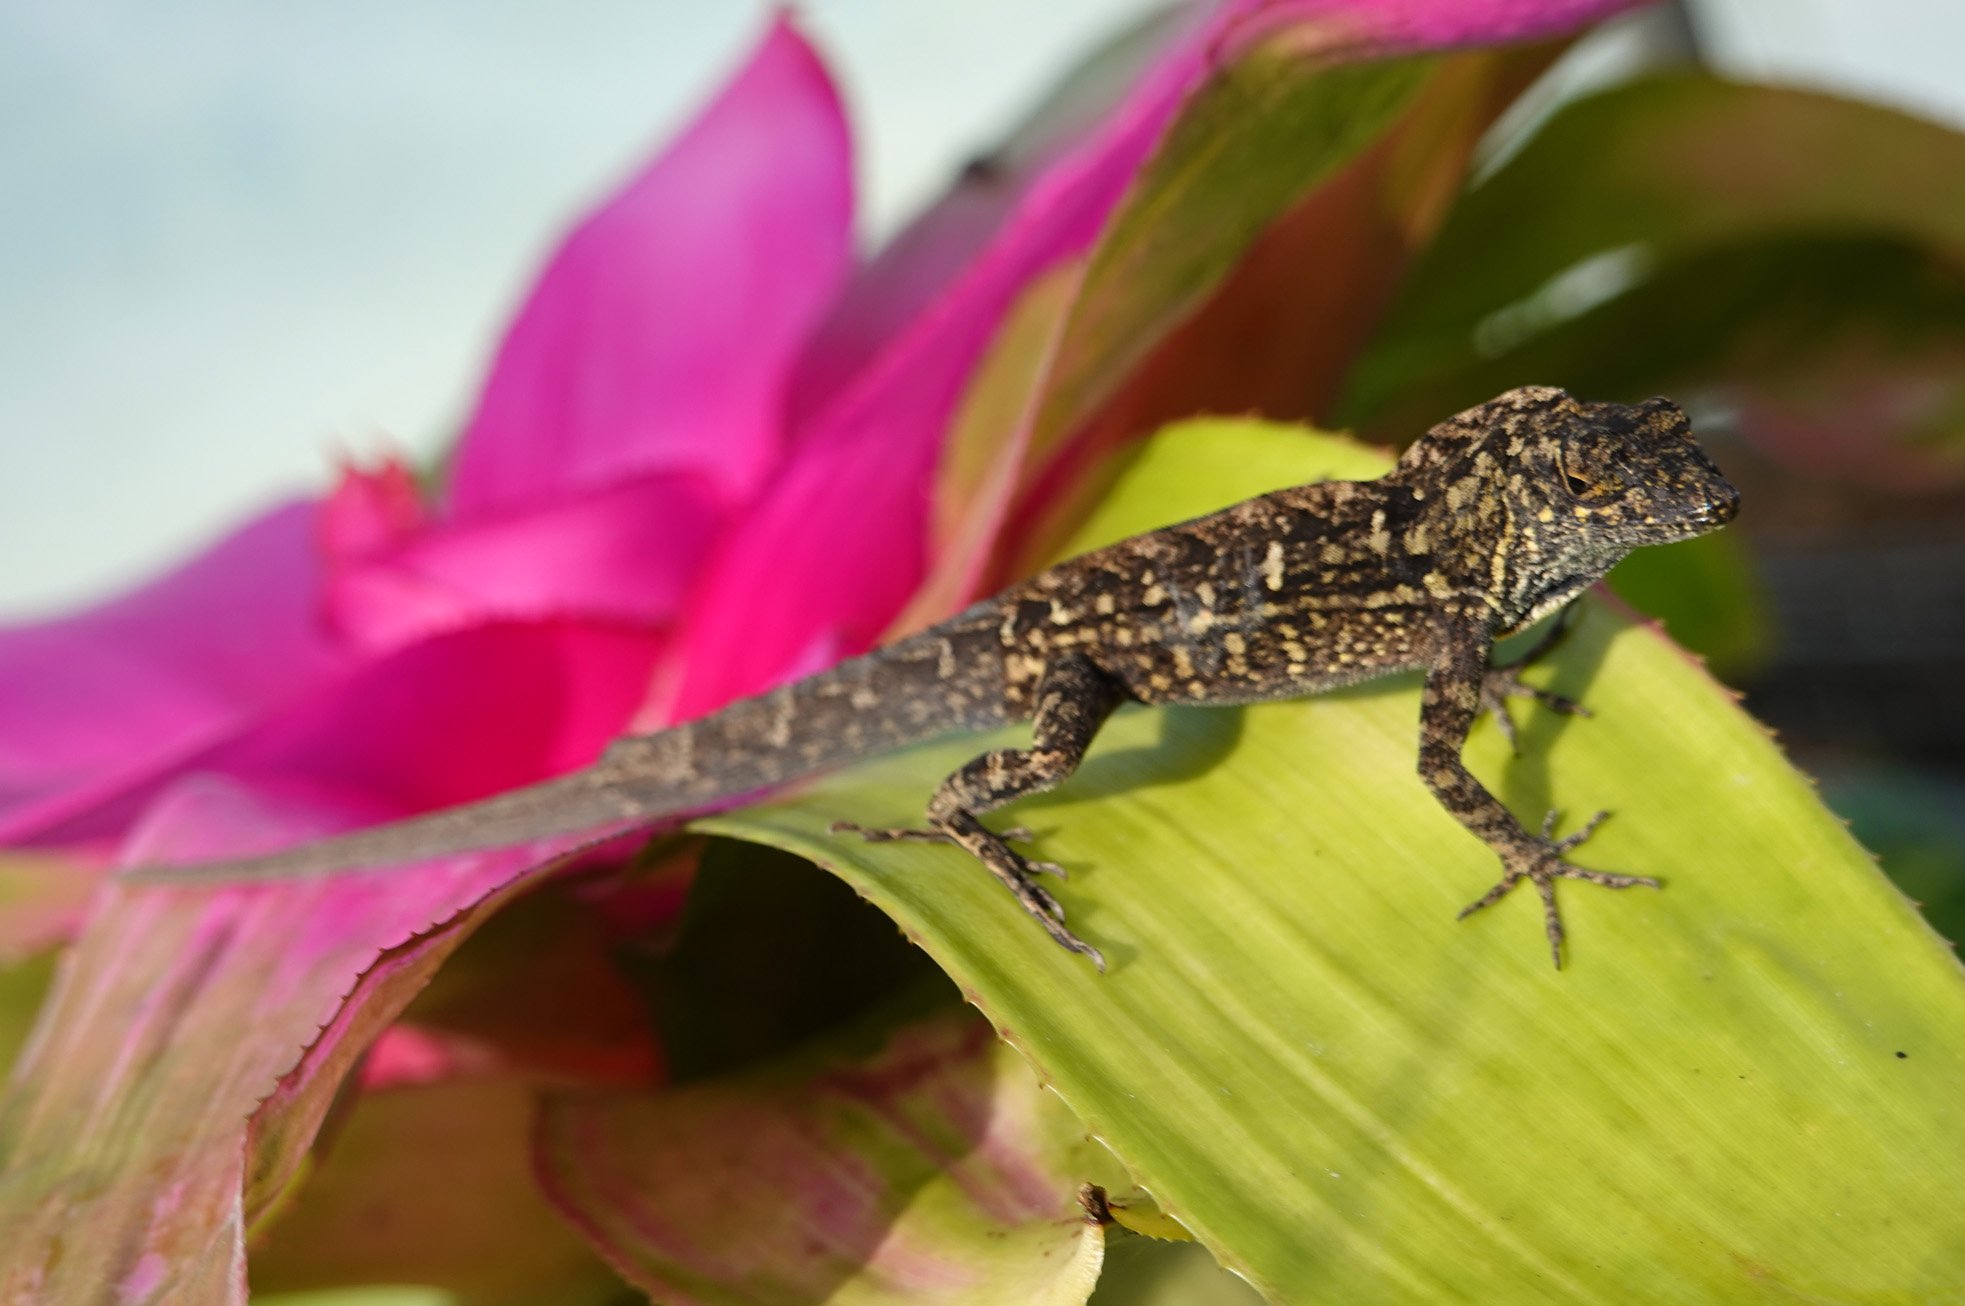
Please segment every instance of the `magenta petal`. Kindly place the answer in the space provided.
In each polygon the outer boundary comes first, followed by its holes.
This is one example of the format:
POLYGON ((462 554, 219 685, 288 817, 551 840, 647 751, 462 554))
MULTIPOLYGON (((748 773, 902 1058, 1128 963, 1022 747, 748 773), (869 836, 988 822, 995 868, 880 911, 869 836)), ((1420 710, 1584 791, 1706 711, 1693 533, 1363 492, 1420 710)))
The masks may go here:
POLYGON ((631 627, 573 622, 530 622, 479 626, 425 640, 376 661, 198 759, 199 768, 249 779, 258 787, 281 792, 327 790, 368 796, 376 805, 370 818, 391 817, 474 799, 590 763, 621 730, 641 696, 663 636, 631 627))
POLYGON ((972 370, 1017 294, 1040 272, 1088 248, 1179 102, 1206 65, 1203 34, 1188 32, 1140 81, 1119 109, 1024 188, 1005 226, 959 278, 795 436, 794 449, 746 522, 712 558, 685 624, 677 694, 660 712, 686 718, 787 676, 801 652, 830 637, 847 653, 871 644, 886 628, 924 575, 930 484, 948 421, 972 370))
POLYGON ((1127 32, 1118 48, 1100 49, 1069 77, 1068 90, 1054 95, 1000 145, 964 168, 947 191, 913 220, 854 275, 800 357, 792 388, 792 418, 798 423, 818 411, 940 296, 987 248, 1035 189, 1092 137, 1109 128, 1119 106, 1155 95, 1153 87, 1141 85, 1142 68, 1154 67, 1180 74, 1200 47, 1193 40, 1210 18, 1202 5, 1168 7, 1143 30, 1127 32))
POLYGON ((350 464, 343 467, 340 480, 320 504, 318 530, 321 547, 332 563, 335 558, 369 556, 400 544, 426 526, 427 514, 420 489, 409 466, 398 456, 387 455, 373 468, 350 464))
POLYGON ((342 669, 344 659, 317 618, 318 568, 312 546, 313 511, 295 503, 262 515, 166 578, 74 617, 0 631, 0 842, 25 841, 110 793, 154 778, 271 707, 287 701, 342 669))
POLYGON ((331 561, 326 607, 336 629, 352 646, 376 652, 442 631, 490 621, 576 618, 650 626, 671 622, 724 514, 713 486, 697 475, 658 473, 532 505, 521 511, 425 527, 369 553, 331 561))
POLYGON ((370 822, 469 800, 568 770, 592 760, 624 727, 640 698, 664 638, 658 633, 610 624, 530 622, 476 626, 418 642, 316 686, 303 698, 262 716, 208 746, 173 758, 170 770, 140 777, 124 788, 93 793, 94 804, 47 830, 54 838, 75 839, 124 828, 153 798, 163 783, 192 770, 224 774, 286 796, 330 792, 367 797, 361 818, 370 822))
POLYGON ((728 494, 747 492, 771 464, 780 445, 786 376, 792 357, 851 265, 850 141, 836 92, 814 52, 782 16, 740 74, 672 146, 573 232, 555 254, 503 343, 457 457, 451 503, 462 516, 527 503, 544 493, 609 482, 651 469, 696 470, 728 494))

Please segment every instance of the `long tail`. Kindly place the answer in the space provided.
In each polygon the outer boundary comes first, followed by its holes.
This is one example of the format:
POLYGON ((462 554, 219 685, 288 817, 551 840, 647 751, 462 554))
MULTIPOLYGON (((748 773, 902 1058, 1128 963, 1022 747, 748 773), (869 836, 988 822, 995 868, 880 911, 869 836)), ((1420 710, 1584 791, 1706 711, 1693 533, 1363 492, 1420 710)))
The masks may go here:
POLYGON ((464 805, 259 856, 179 866, 143 866, 125 873, 124 879, 154 883, 217 883, 316 876, 336 871, 409 865, 440 857, 576 834, 605 838, 672 818, 709 810, 834 767, 957 731, 985 729, 1006 720, 993 617, 980 606, 936 628, 813 676, 664 731, 620 740, 588 769, 464 805))
POLYGON ((596 766, 556 779, 497 794, 487 799, 396 822, 317 840, 288 850, 228 860, 182 865, 145 865, 126 872, 122 879, 150 883, 203 884, 310 877, 349 869, 408 865, 450 855, 527 843, 563 835, 590 832, 596 840, 680 813, 687 806, 637 805, 596 766))

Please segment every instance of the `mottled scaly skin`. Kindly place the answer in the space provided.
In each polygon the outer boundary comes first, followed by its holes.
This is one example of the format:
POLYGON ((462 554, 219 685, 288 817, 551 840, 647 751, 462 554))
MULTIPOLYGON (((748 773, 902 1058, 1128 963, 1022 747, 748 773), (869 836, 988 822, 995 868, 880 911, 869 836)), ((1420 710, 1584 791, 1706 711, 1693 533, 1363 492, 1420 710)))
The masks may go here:
MULTIPOLYGON (((1505 874, 1471 912, 1528 879, 1541 895, 1551 953, 1560 966, 1563 933, 1552 884, 1564 877, 1621 888, 1655 881, 1576 868, 1562 858, 1596 823, 1562 840, 1528 830, 1461 764, 1460 751, 1477 713, 1521 692, 1514 668, 1489 668, 1494 641, 1563 606, 1637 546, 1697 536, 1732 519, 1738 495, 1693 442, 1683 412, 1662 398, 1634 406, 1580 403, 1557 389, 1529 386, 1435 426, 1380 480, 1321 483, 1279 491, 1064 562, 923 632, 819 674, 663 732, 621 740, 587 771, 475 804, 261 858, 143 873, 146 878, 214 880, 307 874, 360 865, 394 864, 576 831, 612 832, 729 803, 797 778, 943 734, 1032 720, 1032 746, 986 752, 946 779, 929 801, 925 830, 853 830, 871 839, 926 839, 959 845, 992 871, 1059 943, 1102 964, 1098 951, 1065 928, 1061 905, 1037 878, 1058 868, 1025 857, 978 819, 986 812, 1064 781, 1078 765, 1101 724, 1121 703, 1239 704, 1300 696, 1398 671, 1424 670, 1418 771, 1444 807, 1500 856, 1505 874)), ((1581 710, 1562 699, 1536 694, 1558 710, 1581 710)))

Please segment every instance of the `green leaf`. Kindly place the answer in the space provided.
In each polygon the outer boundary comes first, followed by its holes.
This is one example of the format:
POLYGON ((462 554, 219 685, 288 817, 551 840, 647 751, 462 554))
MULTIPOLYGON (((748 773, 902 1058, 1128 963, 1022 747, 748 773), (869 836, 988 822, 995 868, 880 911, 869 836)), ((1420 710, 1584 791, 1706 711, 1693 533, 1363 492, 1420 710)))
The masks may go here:
POLYGON ((1142 443, 1128 453, 1118 484, 1084 519, 1059 558, 1093 550, 1172 522, 1200 515, 1252 496, 1312 480, 1367 479, 1381 474, 1389 464, 1387 454, 1339 437, 1311 435, 1305 431, 1249 419, 1211 418, 1182 423, 1142 443))
MULTIPOLYGON (((1549 45, 1466 51, 1431 57, 1369 58, 1385 42, 1331 43, 1339 25, 1322 11, 1310 17, 1271 15, 1280 25, 1254 41, 1232 24, 1203 81, 1185 101, 1087 256, 1055 266, 1026 291, 968 386, 938 484, 935 571, 898 628, 916 628, 973 596, 994 548, 996 567, 1014 570, 1050 545, 1098 490, 1106 454, 1172 416, 1219 409, 1301 415, 1327 401, 1414 249, 1438 226, 1484 128, 1553 55, 1549 45), (1040 515, 1042 528, 1002 531, 1004 520, 1040 515)), ((1498 40, 1520 29, 1502 20, 1488 34, 1498 40)))
POLYGON ((1015 534, 1009 573, 1022 574, 1104 492, 1105 455, 1170 419, 1215 410, 1298 417, 1325 408, 1416 249, 1430 239, 1462 181, 1481 132, 1553 56, 1549 45, 1332 64, 1323 43, 1333 34, 1321 14, 1289 23, 1229 57, 1187 103, 1101 234, 1055 342, 1050 367, 1033 399, 1024 478, 1042 528, 1015 534))
MULTIPOLYGON (((1661 893, 1564 886, 1571 964, 1549 968, 1534 898, 1520 893, 1465 923, 1453 915, 1495 879, 1496 860, 1437 806, 1414 775, 1418 687, 1409 677, 1300 702, 1236 709, 1121 712, 1077 777, 1058 792, 1008 809, 1073 876, 1060 892, 1073 925, 1112 962, 1105 976, 1053 946, 989 877, 950 849, 834 838, 829 823, 910 824, 938 779, 986 746, 1022 742, 1017 732, 926 747, 839 775, 788 798, 699 824, 803 853, 832 867, 918 939, 1168 1212, 1274 1301, 1665 1302, 1696 1300, 1928 1300, 1965 1280, 1965 1140, 1956 1126, 1956 1086, 1965 1076, 1965 973, 1731 697, 1661 638, 1593 604, 1542 676, 1594 710, 1588 721, 1525 713, 1522 757, 1511 758, 1490 724, 1476 731, 1468 761, 1519 812, 1616 810, 1579 860, 1663 877, 1661 893)), ((1265 488, 1281 448, 1297 450, 1301 480, 1354 453, 1295 433, 1202 423, 1163 434, 1114 495, 1135 522, 1191 515, 1241 461, 1264 467, 1237 495, 1265 488)))
POLYGON ((1704 73, 1686 72, 1640 80, 1565 106, 1521 150, 1465 194, 1399 295, 1336 409, 1338 420, 1407 439, 1439 416, 1521 383, 1559 384, 1596 397, 1711 391, 1765 443, 1814 470, 1896 480, 1965 467, 1965 388, 1958 383, 1965 339, 1965 135, 1889 110, 1810 92, 1731 83, 1704 73), (1922 458, 1890 449, 1891 440, 1921 448, 1922 458))
POLYGON ((29 1037, 37 1011, 52 985, 57 954, 52 951, 35 957, 0 963, 0 1075, 10 1071, 29 1037))
POLYGON ((1046 386, 1040 427, 1067 429, 1130 370, 1168 328, 1226 276, 1257 238, 1290 205, 1381 138, 1438 68, 1437 61, 1425 57, 1335 66, 1304 57, 1280 40, 1259 45, 1222 69, 1191 99, 1101 235, 1046 386))
POLYGON ((871 1054, 847 1034, 741 1074, 712 1078, 664 1093, 581 1092, 549 1098, 541 1119, 538 1154, 542 1177, 560 1206, 631 1280, 660 1301, 682 1306, 909 1303, 972 1306, 1077 1306, 1090 1294, 1103 1256, 1103 1233, 1078 1204, 1079 1186, 1113 1169, 1079 1124, 972 1012, 946 1012, 898 1028, 871 1054))

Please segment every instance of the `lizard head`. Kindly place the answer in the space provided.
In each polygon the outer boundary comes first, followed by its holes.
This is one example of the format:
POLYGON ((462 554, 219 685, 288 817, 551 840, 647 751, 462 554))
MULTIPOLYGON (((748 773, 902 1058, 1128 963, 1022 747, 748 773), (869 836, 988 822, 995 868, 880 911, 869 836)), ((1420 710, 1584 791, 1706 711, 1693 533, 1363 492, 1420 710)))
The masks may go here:
POLYGON ((1579 545, 1616 549, 1618 557, 1641 545, 1681 540, 1710 532, 1734 519, 1740 496, 1694 440, 1686 414, 1670 399, 1652 398, 1637 404, 1581 403, 1558 391, 1560 401, 1550 406, 1536 459, 1547 472, 1530 483, 1539 523, 1545 510, 1563 523, 1579 545))
POLYGON ((1507 594, 1496 596, 1509 619, 1524 623, 1575 596, 1637 547, 1691 538, 1718 529, 1737 514, 1739 494, 1695 442, 1685 413, 1668 399, 1654 398, 1635 404, 1582 402, 1554 387, 1522 387, 1444 422, 1417 447, 1432 445, 1431 468, 1401 466, 1408 477, 1436 482, 1451 500, 1485 499, 1498 518, 1493 546, 1507 556, 1507 594))

